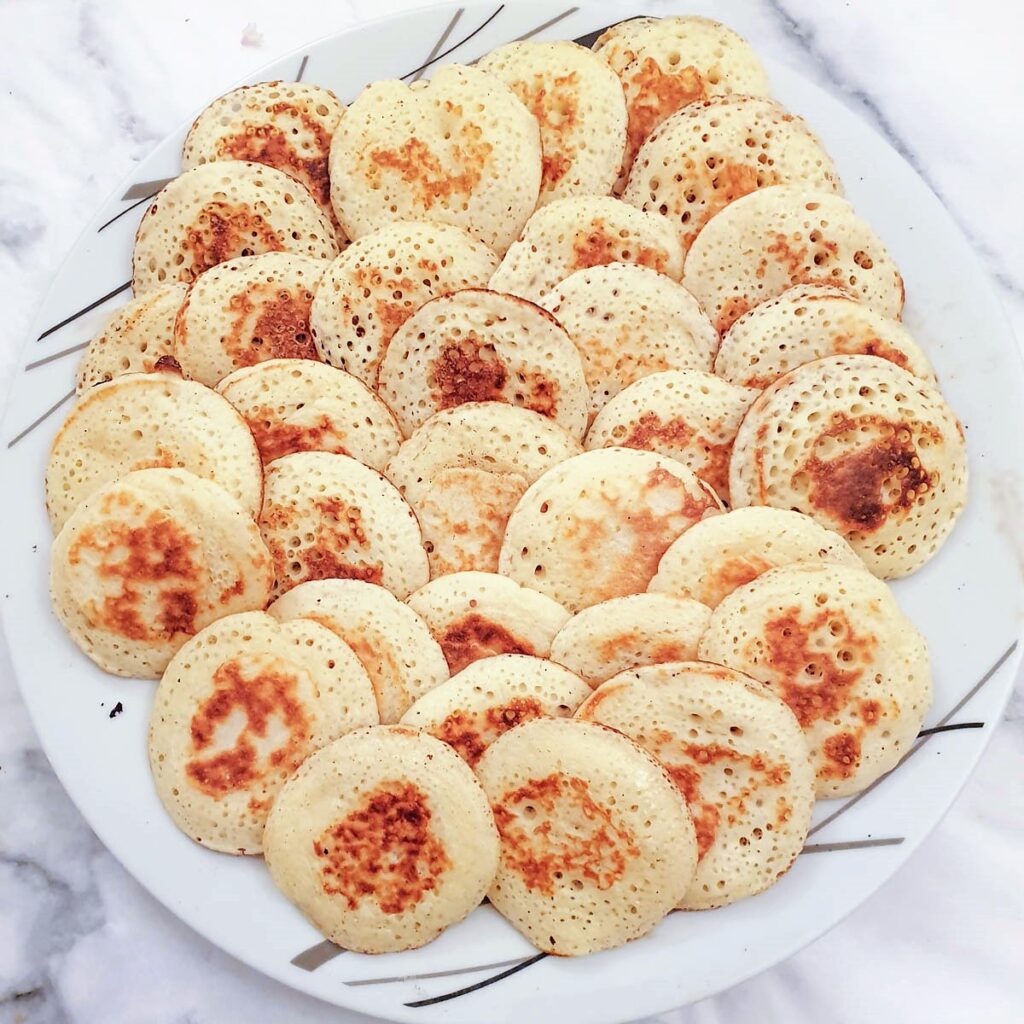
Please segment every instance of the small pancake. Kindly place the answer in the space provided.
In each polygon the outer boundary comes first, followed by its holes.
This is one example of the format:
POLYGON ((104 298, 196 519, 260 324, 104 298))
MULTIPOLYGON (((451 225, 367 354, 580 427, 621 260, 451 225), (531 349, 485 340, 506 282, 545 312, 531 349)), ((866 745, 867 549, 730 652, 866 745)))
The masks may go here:
POLYGON ((691 598, 713 609, 736 589, 771 569, 797 562, 826 561, 863 569, 863 562, 844 538, 801 513, 787 509, 752 506, 733 510, 695 525, 672 544, 661 558, 657 573, 648 585, 648 591, 691 598))
POLYGON ((494 573, 459 572, 433 580, 408 598, 408 604, 424 621, 443 651, 452 674, 460 672, 469 664, 495 655, 518 654, 547 658, 552 639, 569 617, 568 612, 553 600, 494 573))
POLYGON ((379 369, 379 393, 395 414, 407 437, 434 413, 468 402, 504 401, 545 415, 576 437, 582 437, 586 423, 587 390, 579 354, 561 325, 544 309, 516 296, 480 289, 469 289, 431 300, 405 322, 394 335, 379 369))
POLYGON ((883 244, 871 227, 855 213, 851 204, 837 195, 810 191, 802 186, 777 185, 761 188, 729 204, 704 227, 687 254, 682 282, 701 302, 721 334, 746 312, 797 284, 840 286, 884 316, 898 319, 904 303, 903 280, 883 244))
POLYGON ((573 673, 553 662, 524 655, 505 654, 475 662, 444 683, 421 696, 402 718, 403 724, 426 731, 450 745, 471 767, 475 766, 489 745, 510 729, 538 717, 569 717, 590 692, 589 687, 573 673))
POLYGON ((334 229, 306 188, 284 173, 260 164, 232 160, 207 164, 185 171, 158 192, 139 224, 133 254, 133 292, 137 296, 171 282, 191 283, 202 272, 236 257, 281 251, 330 261, 339 253, 334 229))
POLYGON ((686 369, 656 373, 636 381, 620 392, 601 410, 588 432, 585 443, 587 449, 616 446, 654 451, 679 461, 712 487, 724 502, 729 502, 729 460, 737 430, 750 405, 758 394, 756 390, 733 385, 709 373, 686 369))
POLYGON ((691 660, 696 657, 698 643, 709 622, 710 609, 697 601, 665 594, 642 593, 616 598, 585 608, 566 622, 552 641, 550 658, 583 678, 593 688, 621 672, 641 666, 691 660))
POLYGON ((273 581, 270 556, 248 511, 218 485, 183 470, 156 468, 131 472, 93 492, 69 517, 52 545, 50 587, 53 610, 74 641, 103 671, 120 676, 159 677, 176 651, 193 635, 216 619, 233 613, 265 608, 273 581))
POLYGON ((500 847, 485 795, 470 769, 447 745, 426 734, 400 726, 379 726, 351 732, 310 757, 279 793, 268 820, 264 838, 265 859, 275 884, 329 940, 347 950, 368 953, 396 952, 424 945, 478 907, 495 873, 500 847))
POLYGON ((799 563, 769 571, 725 598, 712 614, 710 625, 700 644, 699 658, 735 668, 766 684, 792 708, 805 733, 817 776, 816 791, 819 797, 845 796, 862 790, 897 764, 916 738, 933 695, 927 647, 923 637, 901 611, 887 586, 863 569, 827 563, 799 563))
POLYGON ((865 354, 886 359, 929 383, 936 381, 927 357, 907 330, 897 321, 882 315, 856 299, 841 288, 819 285, 796 285, 775 298, 756 306, 733 323, 722 339, 715 363, 715 373, 729 381, 748 387, 765 388, 786 373, 805 363, 831 355, 865 354))
POLYGON ((282 251, 228 260, 200 274, 189 289, 175 321, 175 357, 186 376, 212 387, 234 370, 271 359, 288 358, 317 359, 317 353, 311 337, 309 317, 315 289, 328 263, 282 251))
POLYGON ((416 699, 449 677, 449 669, 442 650, 418 615, 383 587, 357 580, 330 579, 306 582, 295 587, 268 607, 270 614, 281 620, 310 619, 333 631, 354 651, 369 675, 375 693, 380 721, 386 724, 397 722, 416 699))
POLYGON ((908 575, 928 561, 948 538, 967 498, 967 463, 963 429, 938 390, 886 360, 870 355, 831 356, 802 365, 774 383, 753 403, 736 437, 730 469, 730 489, 735 506, 755 504, 802 511, 845 537, 875 575, 888 579, 908 575))
POLYGON ((527 722, 492 743, 477 765, 477 776, 488 796, 501 839, 501 859, 489 896, 492 905, 541 951, 569 957, 616 947, 649 932, 683 898, 693 881, 697 857, 693 822, 682 795, 660 764, 627 737, 594 723, 548 717, 527 722))
POLYGON ((415 515, 392 484, 377 472, 344 455, 321 452, 301 452, 279 458, 267 466, 265 499, 259 526, 273 558, 276 580, 274 593, 277 597, 302 582, 321 579, 358 579, 382 585, 402 599, 428 580, 428 565, 415 515))
POLYGON ((125 375, 91 388, 74 407, 53 441, 46 473, 46 504, 54 531, 58 531, 78 504, 99 488, 129 472, 150 467, 180 468, 217 483, 244 505, 251 515, 259 514, 263 487, 262 471, 256 445, 243 419, 227 401, 198 383, 184 380, 170 372, 125 375))
POLYGON ((314 751, 351 729, 378 724, 377 710, 368 676, 350 648, 328 629, 307 620, 280 623, 261 611, 228 616, 206 627, 182 647, 171 661, 157 689, 149 728, 149 761, 159 797, 175 823, 189 837, 207 847, 229 853, 261 854, 262 836, 268 812, 285 779, 314 751))
POLYGON ((754 679, 721 666, 692 662, 649 666, 620 674, 597 689, 579 710, 576 717, 615 728, 643 746, 664 765, 686 799, 695 825, 699 858, 695 879, 678 906, 686 911, 719 907, 765 890, 789 870, 802 848, 808 831, 815 794, 814 773, 801 727, 786 703, 754 679))
POLYGON ((675 538, 704 517, 721 512, 719 499, 688 469, 672 459, 651 452, 622 448, 605 448, 578 455, 550 469, 528 489, 510 517, 499 560, 500 572, 525 586, 547 595, 574 612, 607 599, 645 591, 665 550, 675 538))
POLYGON ((371 468, 381 471, 402 442, 398 425, 387 406, 361 381, 349 374, 321 362, 301 359, 277 359, 242 368, 222 379, 217 389, 239 412, 250 427, 264 463, 301 451, 323 451, 350 455, 371 468))

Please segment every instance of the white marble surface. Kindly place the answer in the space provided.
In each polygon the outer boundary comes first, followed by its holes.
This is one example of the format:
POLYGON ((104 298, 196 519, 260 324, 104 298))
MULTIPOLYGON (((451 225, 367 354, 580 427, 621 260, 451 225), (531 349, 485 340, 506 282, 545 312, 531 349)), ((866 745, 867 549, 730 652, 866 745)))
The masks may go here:
MULTIPOLYGON (((96 205, 164 133, 238 78, 279 54, 366 17, 407 6, 404 0, 324 0, 296 5, 260 0, 189 0, 156 6, 135 1, 6 0, 0 6, 0 284, 5 303, 0 328, 0 387, 4 393, 43 288, 96 205)), ((51 773, 16 692, 5 650, 0 649, 0 1023, 200 1024, 349 1021, 357 1018, 263 978, 211 947, 150 898, 98 843, 51 773)), ((1006 719, 956 806, 920 851, 880 892, 834 931, 786 963, 719 997, 660 1019, 675 1022, 777 1021, 840 1024, 873 1020, 1008 1023, 1024 1020, 1024 787, 1024 698, 1019 687, 1006 719)), ((1024 207, 1018 182, 1024 163, 1024 136, 1019 127, 1020 96, 1024 95, 1024 13, 1006 0, 903 0, 820 5, 810 0, 670 4, 637 0, 635 12, 703 11, 731 23, 764 50, 827 85, 881 130, 920 170, 971 238, 996 282, 1019 339, 1024 337, 1024 207)))

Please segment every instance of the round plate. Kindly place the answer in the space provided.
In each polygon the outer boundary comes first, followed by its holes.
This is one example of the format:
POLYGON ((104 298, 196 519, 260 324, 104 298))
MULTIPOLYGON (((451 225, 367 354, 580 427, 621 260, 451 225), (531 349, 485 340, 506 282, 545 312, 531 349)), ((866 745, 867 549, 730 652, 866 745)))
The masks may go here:
MULTIPOLYGON (((2 534, 5 626, 21 690, 52 765, 89 824, 125 867, 165 905, 214 943, 267 975, 336 1004, 398 1021, 499 1022, 587 1020, 595 1024, 633 1019, 712 995, 774 964, 825 932, 888 879, 936 824, 967 778, 995 726, 1013 682, 1023 584, 1011 534, 1020 511, 1009 502, 1008 475, 1021 472, 1019 439, 1024 436, 1021 366, 1010 331, 970 246, 935 196, 902 158, 843 105, 791 71, 767 61, 776 95, 818 131, 840 170, 850 199, 883 237, 906 277, 906 322, 930 355, 951 404, 966 424, 972 471, 969 506, 946 547, 922 571, 894 586, 900 604, 928 637, 934 666, 935 696, 928 727, 968 723, 974 727, 924 735, 901 768, 859 798, 819 803, 809 845, 788 875, 768 893, 707 914, 672 913, 652 934, 621 949, 576 960, 540 956, 487 905, 421 951, 370 957, 332 948, 273 887, 261 861, 215 854, 194 844, 175 828, 157 800, 147 765, 145 735, 154 685, 105 676, 76 650, 50 612, 46 572, 51 535, 43 506, 43 474, 50 441, 71 403, 76 354, 114 306, 128 298, 131 245, 145 199, 179 170, 179 151, 187 125, 161 143, 95 216, 68 258, 46 297, 16 380, 2 433, 7 501, 2 534)), ((251 80, 301 78, 328 86, 349 102, 370 79, 422 77, 442 59, 469 63, 498 45, 523 36, 582 39, 629 11, 606 7, 577 10, 525 4, 428 8, 358 27, 276 62, 251 80)))

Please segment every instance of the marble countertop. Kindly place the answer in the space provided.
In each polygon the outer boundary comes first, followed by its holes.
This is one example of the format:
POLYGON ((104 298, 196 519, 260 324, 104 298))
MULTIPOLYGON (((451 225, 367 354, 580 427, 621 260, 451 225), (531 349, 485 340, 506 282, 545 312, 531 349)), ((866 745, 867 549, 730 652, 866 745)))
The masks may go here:
MULTIPOLYGON (((279 54, 365 18, 412 5, 406 0, 310 0, 299 8, 266 0, 187 0, 158 6, 121 0, 5 0, 0 6, 0 268, 5 309, 0 325, 0 392, 5 395, 20 347, 50 276, 99 202, 160 138, 211 97, 279 54)), ((84 1022, 111 1024, 223 1024, 227 1022, 313 1024, 364 1019, 299 995, 243 966, 193 933, 135 883, 96 839, 53 776, 16 691, 7 652, 0 643, 0 1024, 84 1022)), ((716 998, 657 1019, 698 1024, 759 1019, 840 1024, 872 1020, 1009 1023, 1024 1019, 1024 886, 1020 885, 1024 828, 1024 696, 1020 682, 1006 718, 953 810, 906 867, 843 924, 786 963, 716 998)), ((636 0, 635 13, 705 12, 730 23, 762 50, 827 86, 887 136, 939 194, 988 266, 1018 337, 1024 339, 1024 232, 1015 181, 1024 165, 1024 134, 1019 131, 1019 101, 1024 92, 1024 13, 1004 1, 878 0, 822 5, 809 0, 743 0, 678 4, 636 0)))

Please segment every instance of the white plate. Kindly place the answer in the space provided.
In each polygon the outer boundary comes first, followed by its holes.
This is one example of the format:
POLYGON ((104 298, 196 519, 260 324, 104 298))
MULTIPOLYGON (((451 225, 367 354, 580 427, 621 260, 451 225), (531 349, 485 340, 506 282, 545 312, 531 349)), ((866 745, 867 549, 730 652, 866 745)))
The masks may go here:
MULTIPOLYGON (((260 860, 217 855, 192 843, 175 828, 157 801, 146 762, 145 733, 154 686, 105 676, 77 651, 50 613, 46 587, 50 531, 43 507, 43 473, 49 443, 70 402, 76 354, 114 306, 127 298, 131 243, 144 198, 179 169, 179 150, 187 124, 157 147, 95 217, 67 259, 46 297, 16 380, 4 427, 3 615, 19 684, 48 756, 75 803, 104 843, 157 898, 211 941, 264 973, 331 1002, 394 1020, 419 1022, 624 1021, 704 998, 775 964, 829 929, 887 880, 931 830, 957 794, 986 745, 1010 691, 1017 663, 1022 584, 1011 536, 1020 511, 1010 504, 1006 478, 1021 471, 1023 377, 1013 338, 973 252, 936 197, 893 149, 838 101, 783 67, 767 62, 777 96, 817 130, 839 166, 849 197, 887 242, 907 281, 906 322, 930 355, 951 404, 966 424, 972 471, 969 507, 947 546, 924 570, 894 586, 900 603, 929 639, 935 674, 935 701, 927 725, 974 724, 923 739, 910 760, 860 799, 819 804, 809 848, 781 883, 761 896, 707 914, 672 914, 651 935, 622 949, 577 960, 541 957, 487 906, 422 950, 375 957, 335 952, 273 888, 260 860), (124 713, 108 717, 119 701, 124 713)), ((329 87, 348 101, 371 79, 419 76, 426 60, 471 60, 518 36, 578 38, 630 13, 626 8, 571 9, 525 4, 432 8, 361 26, 273 63, 251 80, 303 77, 329 87)))

